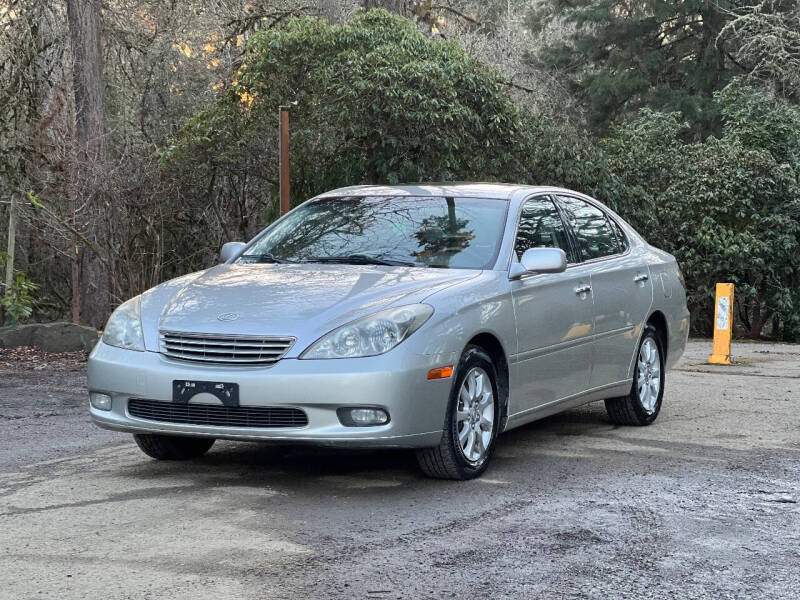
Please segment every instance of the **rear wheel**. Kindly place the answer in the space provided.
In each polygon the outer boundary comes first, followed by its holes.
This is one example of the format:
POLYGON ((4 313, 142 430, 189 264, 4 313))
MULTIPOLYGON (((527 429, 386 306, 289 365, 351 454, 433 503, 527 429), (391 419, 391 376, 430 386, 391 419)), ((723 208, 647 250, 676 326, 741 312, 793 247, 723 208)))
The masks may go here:
POLYGON ((663 397, 665 380, 663 351, 661 342, 656 330, 651 326, 647 326, 641 339, 637 356, 633 381, 630 393, 624 397, 609 399, 605 401, 607 412, 611 421, 616 424, 627 425, 648 425, 654 421, 660 411, 663 397))
POLYGON ((423 473, 433 478, 466 480, 479 476, 486 468, 493 452, 499 429, 499 401, 496 372, 490 357, 478 346, 469 346, 462 356, 456 372, 457 376, 451 392, 441 441, 438 447, 417 450, 417 458, 423 473))
POLYGON ((141 450, 150 457, 159 460, 186 460, 199 457, 206 453, 216 441, 212 438, 201 438, 174 436, 155 434, 134 434, 134 439, 141 450))

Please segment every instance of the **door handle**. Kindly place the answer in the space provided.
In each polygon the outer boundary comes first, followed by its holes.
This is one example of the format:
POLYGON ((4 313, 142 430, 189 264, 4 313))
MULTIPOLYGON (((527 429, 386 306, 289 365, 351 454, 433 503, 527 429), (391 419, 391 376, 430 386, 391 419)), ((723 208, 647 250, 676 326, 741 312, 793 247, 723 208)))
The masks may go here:
POLYGON ((590 292, 591 290, 591 286, 589 285, 581 285, 583 286, 576 287, 574 291, 575 291, 575 293, 579 295, 590 292))
POLYGON ((640 273, 642 274, 638 274, 632 279, 637 283, 646 281, 649 279, 649 275, 644 273, 640 273))

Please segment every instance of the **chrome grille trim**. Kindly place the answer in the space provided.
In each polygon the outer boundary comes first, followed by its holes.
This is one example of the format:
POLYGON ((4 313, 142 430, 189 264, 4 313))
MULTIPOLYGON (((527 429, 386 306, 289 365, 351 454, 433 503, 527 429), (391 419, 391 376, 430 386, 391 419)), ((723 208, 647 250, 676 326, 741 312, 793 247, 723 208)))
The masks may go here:
POLYGON ((290 336, 267 336, 233 335, 160 331, 160 352, 170 358, 187 361, 207 363, 239 365, 271 365, 279 361, 293 345, 295 338, 290 336))

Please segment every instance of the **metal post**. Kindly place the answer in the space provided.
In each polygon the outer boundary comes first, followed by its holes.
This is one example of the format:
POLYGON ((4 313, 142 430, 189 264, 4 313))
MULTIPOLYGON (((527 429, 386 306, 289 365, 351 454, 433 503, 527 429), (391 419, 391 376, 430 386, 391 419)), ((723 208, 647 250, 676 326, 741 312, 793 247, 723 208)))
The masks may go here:
POLYGON ((289 106, 279 106, 279 121, 280 171, 279 176, 280 198, 280 214, 284 215, 290 210, 290 192, 289 188, 290 184, 289 179, 290 175, 289 164, 289 106))
POLYGON ((9 211, 9 219, 7 247, 7 258, 5 278, 5 289, 4 294, 8 293, 13 282, 15 244, 16 222, 15 206, 16 198, 13 193, 11 196, 9 211))

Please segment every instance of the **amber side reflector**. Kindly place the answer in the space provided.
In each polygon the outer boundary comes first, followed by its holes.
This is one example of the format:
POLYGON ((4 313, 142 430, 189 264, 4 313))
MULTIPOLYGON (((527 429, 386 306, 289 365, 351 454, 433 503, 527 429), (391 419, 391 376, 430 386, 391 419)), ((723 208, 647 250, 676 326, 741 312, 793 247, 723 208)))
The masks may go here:
POLYGON ((440 367, 432 369, 428 372, 427 377, 428 380, 441 379, 448 378, 452 376, 454 368, 451 364, 448 366, 440 367))

